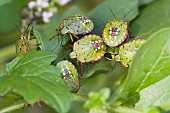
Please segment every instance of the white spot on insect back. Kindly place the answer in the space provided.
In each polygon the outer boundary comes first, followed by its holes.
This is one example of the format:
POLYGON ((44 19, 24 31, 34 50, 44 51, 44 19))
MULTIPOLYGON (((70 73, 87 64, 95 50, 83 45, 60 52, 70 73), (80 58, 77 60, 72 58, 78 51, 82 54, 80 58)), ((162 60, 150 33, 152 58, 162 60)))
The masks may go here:
POLYGON ((116 35, 120 34, 118 33, 120 32, 115 32, 116 35))
POLYGON ((99 50, 102 48, 98 47, 99 50))
POLYGON ((63 72, 63 76, 65 76, 67 74, 63 72))

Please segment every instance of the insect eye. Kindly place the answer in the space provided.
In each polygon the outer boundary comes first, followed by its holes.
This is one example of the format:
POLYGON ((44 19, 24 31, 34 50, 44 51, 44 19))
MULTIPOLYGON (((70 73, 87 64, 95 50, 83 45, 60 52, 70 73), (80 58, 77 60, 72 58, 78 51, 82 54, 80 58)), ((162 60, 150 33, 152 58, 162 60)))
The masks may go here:
POLYGON ((22 36, 22 39, 26 38, 24 37, 26 36, 22 36))

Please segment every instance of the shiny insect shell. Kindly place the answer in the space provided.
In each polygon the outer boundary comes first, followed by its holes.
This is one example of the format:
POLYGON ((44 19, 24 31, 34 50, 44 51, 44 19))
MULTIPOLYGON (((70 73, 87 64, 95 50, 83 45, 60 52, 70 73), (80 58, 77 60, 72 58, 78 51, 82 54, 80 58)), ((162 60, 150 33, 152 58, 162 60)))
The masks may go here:
POLYGON ((78 15, 74 14, 76 15, 72 15, 68 17, 63 20, 59 27, 59 32, 60 30, 61 34, 72 34, 77 35, 82 34, 86 34, 92 31, 94 27, 94 25, 92 21, 87 17, 86 16, 78 15))
POLYGON ((57 67, 61 70, 62 74, 62 77, 66 82, 72 92, 76 92, 79 88, 79 79, 77 70, 74 65, 70 62, 66 60, 65 60, 58 62, 56 66, 57 67))
POLYGON ((136 39, 127 43, 124 44, 120 46, 118 52, 118 56, 117 54, 114 58, 115 61, 120 61, 122 65, 128 68, 130 66, 131 66, 132 59, 133 59, 136 53, 141 46, 145 41, 145 39, 139 38, 137 39, 136 39))
POLYGON ((121 19, 115 19, 113 20, 109 20, 106 24, 103 30, 102 37, 105 43, 109 46, 114 47, 120 45, 128 36, 128 23, 124 21, 121 19))
POLYGON ((74 43, 73 48, 73 52, 70 53, 70 58, 75 58, 82 63, 89 62, 94 62, 100 60, 104 55, 106 50, 106 46, 101 37, 96 35, 90 35, 92 34, 88 35, 87 35, 82 38, 76 42, 74 43))

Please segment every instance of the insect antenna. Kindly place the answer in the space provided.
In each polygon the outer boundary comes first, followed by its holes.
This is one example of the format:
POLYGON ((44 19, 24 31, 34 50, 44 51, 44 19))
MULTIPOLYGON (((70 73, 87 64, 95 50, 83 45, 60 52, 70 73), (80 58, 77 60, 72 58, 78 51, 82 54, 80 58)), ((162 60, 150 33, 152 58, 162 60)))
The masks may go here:
POLYGON ((26 32, 27 34, 28 29, 35 19, 32 19, 25 30, 23 36, 25 36, 26 32))
POLYGON ((110 7, 108 5, 108 8, 116 20, 116 16, 110 7))
POLYGON ((15 26, 20 33, 22 33, 20 29, 19 28, 15 22, 15 26))
POLYGON ((59 29, 55 30, 58 32, 48 40, 50 41, 51 40, 58 35, 58 37, 61 33, 60 34, 59 29))
POLYGON ((60 42, 58 46, 56 46, 54 50, 51 52, 55 53, 57 49, 58 50, 62 52, 60 53, 64 55, 60 55, 62 56, 56 59, 58 60, 55 61, 60 61, 60 59, 64 58, 67 54, 68 56, 68 52, 66 50, 63 54, 62 47, 64 47, 63 42, 67 40, 68 39, 63 38, 60 42))
POLYGON ((55 37, 60 34, 56 34, 50 38, 49 41, 50 41, 55 37))
MULTIPOLYGON (((67 39, 63 40, 65 39, 63 37, 62 40, 59 40, 60 37, 57 38, 57 43, 60 45, 56 47, 53 51, 53 54, 55 52, 58 47, 58 51, 59 50, 62 48, 60 47, 64 47, 63 42, 63 41, 67 41, 65 40, 67 39), (59 41, 60 41, 60 42, 59 43, 59 41)), ((54 37, 58 35, 59 36, 57 33, 55 36, 52 37, 54 37)))
POLYGON ((24 36, 28 30, 29 26, 31 25, 32 21, 28 24, 28 25, 24 32, 24 36))
POLYGON ((135 9, 132 9, 128 11, 122 18, 122 20, 132 11, 135 9))

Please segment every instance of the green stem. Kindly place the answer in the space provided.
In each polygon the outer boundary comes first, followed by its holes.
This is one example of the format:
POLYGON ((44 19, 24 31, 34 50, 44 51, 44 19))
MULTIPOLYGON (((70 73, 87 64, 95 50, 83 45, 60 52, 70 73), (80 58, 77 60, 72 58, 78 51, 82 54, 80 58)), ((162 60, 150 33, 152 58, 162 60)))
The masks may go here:
POLYGON ((26 103, 24 102, 20 103, 17 103, 19 104, 9 106, 0 110, 0 113, 5 113, 13 111, 21 108, 25 106, 26 103))
MULTIPOLYGON (((24 102, 23 102, 13 105, 7 107, 0 110, 0 113, 4 113, 13 111, 21 108, 25 106, 26 103, 24 102)), ((81 101, 79 102, 84 101, 85 101, 89 98, 86 96, 77 94, 73 94, 74 98, 74 101, 81 101)))
POLYGON ((3 74, 1 75, 6 74, 5 67, 6 63, 10 60, 11 60, 11 57, 12 59, 15 55, 15 45, 13 44, 11 45, 10 45, 6 47, 0 49, 0 65, 1 63, 0 68, 0 74, 3 74))
POLYGON ((13 45, 10 45, 6 47, 0 49, 0 60, 3 61, 3 60, 15 55, 15 44, 11 44, 13 45))
POLYGON ((81 101, 85 102, 88 98, 87 96, 78 94, 73 94, 74 98, 74 101, 81 101))

